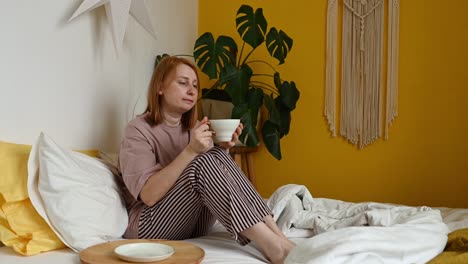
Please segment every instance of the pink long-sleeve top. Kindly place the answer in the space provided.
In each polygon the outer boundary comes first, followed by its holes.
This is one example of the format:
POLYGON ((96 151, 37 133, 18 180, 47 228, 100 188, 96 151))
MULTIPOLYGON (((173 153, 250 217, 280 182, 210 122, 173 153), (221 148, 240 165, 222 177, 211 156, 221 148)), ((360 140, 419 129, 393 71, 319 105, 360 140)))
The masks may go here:
POLYGON ((164 124, 160 124, 156 126, 151 126, 146 120, 148 114, 143 114, 130 121, 125 130, 122 142, 120 147, 118 168, 121 173, 124 185, 122 187, 129 217, 129 225, 124 235, 127 238, 138 238, 138 224, 141 212, 146 205, 139 199, 139 195, 145 183, 149 177, 169 164, 177 157, 188 144, 190 139, 189 131, 182 128, 182 126, 172 127, 164 124))

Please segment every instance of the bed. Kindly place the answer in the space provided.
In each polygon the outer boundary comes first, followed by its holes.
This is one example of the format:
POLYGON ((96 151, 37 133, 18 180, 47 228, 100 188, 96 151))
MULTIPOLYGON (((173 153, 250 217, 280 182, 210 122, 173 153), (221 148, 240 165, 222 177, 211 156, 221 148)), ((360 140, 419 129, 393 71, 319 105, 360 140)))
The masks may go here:
MULTIPOLYGON (((286 263, 331 264, 346 263, 468 263, 468 209, 456 208, 447 208, 413 207, 401 205, 374 203, 354 203, 324 198, 314 198, 305 186, 289 184, 279 188, 266 201, 274 214, 274 218, 281 229, 297 246, 286 259, 286 263)), ((103 218, 115 219, 126 219, 126 217, 115 217, 108 208, 108 204, 103 204, 102 187, 93 190, 88 186, 82 191, 78 185, 72 185, 73 196, 65 196, 70 192, 66 190, 58 200, 55 195, 62 192, 63 185, 49 197, 43 192, 39 198, 37 178, 40 170, 42 175, 58 177, 61 185, 71 175, 79 175, 80 184, 90 184, 94 186, 113 185, 113 173, 104 166, 106 160, 90 158, 97 153, 81 153, 65 150, 46 137, 40 137, 43 141, 30 146, 0 142, 0 174, 2 178, 0 189, 2 206, 0 212, 0 236, 5 237, 9 208, 26 205, 32 211, 25 215, 9 215, 22 222, 34 213, 39 220, 47 222, 42 223, 49 235, 39 232, 22 238, 29 238, 36 235, 46 237, 42 241, 50 242, 50 234, 56 234, 69 248, 62 248, 63 244, 57 245, 56 249, 26 257, 17 253, 9 246, 0 247, 0 263, 48 264, 63 263, 80 263, 79 251, 99 241, 90 240, 84 245, 81 234, 103 229, 114 225, 126 228, 127 223, 120 221, 112 223, 107 219, 92 218, 94 221, 84 221, 92 214, 102 214, 103 218), (51 198, 49 205, 70 198, 85 210, 69 210, 69 203, 61 206, 65 211, 45 211, 44 202, 51 198), (70 223, 65 221, 78 221, 79 230, 75 230, 66 225, 61 230, 57 224, 70 223), (41 156, 41 170, 38 166, 38 146, 47 148, 41 156), (74 241, 63 231, 72 231, 71 237, 78 234, 78 240, 74 241), (94 197, 89 204, 83 204, 84 198, 94 197), (59 222, 54 222, 54 216, 59 218, 59 222), (77 215, 79 211, 84 211, 84 215, 77 215), (106 180, 99 182, 99 176, 106 180)), ((233 240, 222 225, 217 222, 206 236, 185 240, 205 249, 204 264, 223 263, 243 264, 268 263, 253 243, 243 247, 233 240)), ((50 188, 56 179, 51 178, 45 187, 50 188)), ((112 196, 112 188, 108 188, 108 198, 112 196)), ((76 184, 76 178, 65 184, 76 184)), ((124 204, 120 209, 126 212, 124 204)))
MULTIPOLYGON (((185 240, 204 249, 205 253, 205 257, 202 263, 207 264, 223 263, 230 264, 247 264, 268 263, 267 261, 254 245, 249 245, 244 247, 237 244, 220 224, 216 223, 208 236, 185 240)), ((68 248, 66 249, 55 250, 27 257, 19 255, 10 248, 6 247, 0 247, 0 263, 37 264, 49 264, 80 263, 79 254, 68 248)), ((442 208, 434 208, 440 210, 443 220, 451 232, 468 228, 468 209, 442 208)), ((447 251, 440 254, 430 262, 431 264, 446 263, 468 263, 468 247, 464 251, 452 252, 447 251)), ((299 244, 305 239, 303 238, 292 238, 292 240, 299 244)), ((468 245, 468 236, 465 241, 468 245)))
MULTIPOLYGON (((215 263, 230 263, 234 264, 253 263, 268 263, 259 251, 252 245, 243 247, 239 245, 231 239, 229 235, 222 226, 217 223, 208 236, 201 237, 194 239, 185 240, 204 249, 205 253, 205 257, 202 263, 214 264, 215 263)), ((38 254, 33 256, 21 256, 8 247, 0 247, 0 263, 37 264, 51 264, 80 263, 79 254, 68 248, 64 249, 55 250, 38 254)))

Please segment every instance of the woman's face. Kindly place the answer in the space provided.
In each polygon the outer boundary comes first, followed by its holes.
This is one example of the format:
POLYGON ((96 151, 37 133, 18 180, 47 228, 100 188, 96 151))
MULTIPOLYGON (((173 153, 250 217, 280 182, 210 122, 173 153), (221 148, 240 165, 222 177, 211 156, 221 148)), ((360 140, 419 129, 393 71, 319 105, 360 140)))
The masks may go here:
POLYGON ((192 68, 184 64, 179 64, 172 72, 167 75, 159 92, 162 99, 162 106, 166 114, 181 115, 193 108, 198 97, 198 82, 197 77, 192 68))

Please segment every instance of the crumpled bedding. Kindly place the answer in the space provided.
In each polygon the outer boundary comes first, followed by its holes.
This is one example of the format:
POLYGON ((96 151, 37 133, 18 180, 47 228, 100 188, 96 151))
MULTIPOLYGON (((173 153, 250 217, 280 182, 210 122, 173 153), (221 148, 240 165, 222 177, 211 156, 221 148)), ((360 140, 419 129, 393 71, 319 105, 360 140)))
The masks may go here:
POLYGON ((284 263, 332 264, 337 263, 349 264, 358 263, 362 264, 369 263, 396 263, 400 264, 409 263, 426 263, 439 254, 444 248, 447 241, 448 227, 443 221, 439 210, 434 210, 428 207, 417 207, 401 206, 379 203, 353 203, 330 199, 320 198, 313 198, 305 186, 290 184, 281 187, 268 199, 267 203, 274 213, 274 218, 281 230, 290 238, 297 243, 297 247, 292 250, 284 263))

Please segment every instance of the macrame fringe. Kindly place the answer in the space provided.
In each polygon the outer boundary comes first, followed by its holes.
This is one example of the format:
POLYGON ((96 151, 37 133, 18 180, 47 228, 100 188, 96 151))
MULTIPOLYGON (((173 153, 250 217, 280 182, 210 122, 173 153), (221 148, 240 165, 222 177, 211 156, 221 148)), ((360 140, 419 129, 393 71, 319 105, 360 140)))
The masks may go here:
POLYGON ((326 61, 326 89, 325 98, 324 115, 325 115, 329 125, 329 128, 333 136, 336 136, 336 85, 337 71, 337 19, 338 7, 337 0, 328 0, 327 25, 327 38, 326 61))
POLYGON ((383 88, 381 81, 381 61, 383 33, 383 7, 382 0, 369 0, 364 4, 360 1, 344 0, 342 50, 343 57, 342 70, 342 96, 341 135, 348 139, 351 143, 356 144, 361 148, 373 142, 379 138, 380 131, 379 127, 381 107, 379 103, 383 88))
POLYGON ((394 119, 398 114, 398 61, 399 49, 398 45, 399 41, 399 0, 389 0, 388 23, 389 27, 388 30, 388 55, 387 62, 388 60, 387 73, 387 102, 386 109, 385 132, 385 139, 388 139, 388 131, 389 127, 394 119))
MULTIPOLYGON (((343 0, 342 39, 341 92, 340 119, 340 134, 353 144, 357 145, 361 148, 370 144, 382 136, 383 102, 384 89, 382 63, 384 44, 384 0, 343 0)), ((325 103, 324 113, 328 121, 332 135, 336 136, 336 102, 337 86, 336 82, 337 74, 337 26, 338 0, 329 0, 327 16, 327 49, 325 103)), ((389 26, 388 41, 389 41, 386 108, 385 127, 385 136, 388 137, 388 126, 397 114, 398 54, 398 0, 388 0, 391 7, 389 13, 389 26)))

